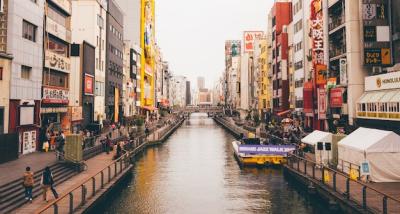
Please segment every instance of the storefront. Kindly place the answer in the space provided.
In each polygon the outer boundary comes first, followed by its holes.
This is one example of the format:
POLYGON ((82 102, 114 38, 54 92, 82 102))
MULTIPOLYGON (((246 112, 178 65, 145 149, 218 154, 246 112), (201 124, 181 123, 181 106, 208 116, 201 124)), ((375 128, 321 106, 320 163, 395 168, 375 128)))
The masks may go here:
POLYGON ((400 71, 380 75, 365 77, 365 91, 358 101, 356 110, 357 118, 357 122, 359 126, 363 126, 394 131, 398 133, 400 132, 400 71))
POLYGON ((43 93, 42 100, 41 115, 42 127, 50 128, 56 131, 64 131, 69 132, 71 129, 71 122, 68 116, 68 108, 67 106, 69 102, 69 93, 68 89, 47 86, 43 86, 43 93))

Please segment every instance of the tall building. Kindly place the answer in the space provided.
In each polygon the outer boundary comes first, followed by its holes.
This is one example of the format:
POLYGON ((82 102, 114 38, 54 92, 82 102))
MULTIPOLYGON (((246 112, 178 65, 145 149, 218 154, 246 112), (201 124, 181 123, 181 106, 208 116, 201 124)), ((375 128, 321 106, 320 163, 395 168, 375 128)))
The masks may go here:
POLYGON ((133 51, 133 47, 130 41, 124 41, 124 50, 123 65, 124 63, 123 70, 122 98, 123 104, 123 117, 126 118, 130 118, 135 115, 136 111, 136 97, 135 93, 136 87, 136 79, 133 78, 135 74, 136 70, 134 60, 136 60, 136 55, 133 51))
POLYGON ((71 129, 72 122, 68 112, 72 110, 69 107, 70 101, 69 101, 71 65, 70 53, 71 35, 71 1, 58 1, 46 0, 45 5, 45 25, 46 25, 44 37, 44 63, 42 89, 41 114, 42 128, 47 127, 53 124, 60 124, 61 129, 67 133, 71 132, 72 128, 71 129))
POLYGON ((178 107, 185 107, 186 105, 186 82, 187 78, 184 76, 173 76, 169 79, 170 89, 170 102, 171 106, 178 107))
POLYGON ((287 28, 292 19, 292 15, 291 10, 292 6, 290 1, 281 0, 274 3, 273 7, 270 12, 269 19, 269 25, 271 30, 272 48, 272 80, 273 90, 272 101, 273 111, 276 113, 283 113, 289 109, 289 96, 288 73, 288 33, 287 28))
MULTIPOLYGON (((82 105, 83 110, 83 118, 87 118, 88 123, 95 122, 101 125, 106 118, 105 111, 105 94, 106 54, 106 33, 107 3, 106 1, 88 0, 72 0, 72 6, 73 16, 71 16, 72 30, 72 43, 78 44, 82 44, 85 42, 95 47, 95 59, 94 82, 94 96, 93 101, 88 97, 82 105), (85 19, 80 18, 85 16, 85 19)), ((91 71, 84 71, 88 73, 89 78, 91 71)))
POLYGON ((271 98, 270 94, 271 94, 269 89, 270 87, 268 75, 269 70, 269 66, 267 62, 268 56, 268 48, 269 44, 267 39, 263 38, 262 40, 259 40, 258 44, 260 52, 259 51, 259 56, 257 61, 258 81, 258 108, 261 114, 271 109, 270 102, 271 104, 271 98))
POLYGON ((224 103, 228 108, 235 109, 239 107, 240 103, 240 85, 239 87, 240 67, 241 41, 242 40, 226 40, 225 43, 225 63, 224 80, 225 78, 224 84, 226 88, 224 96, 226 98, 224 103))
POLYGON ((123 48, 124 50, 123 41, 123 13, 117 3, 113 0, 109 0, 108 3, 107 13, 106 28, 106 38, 107 36, 106 44, 106 90, 105 97, 106 111, 107 119, 115 122, 119 122, 123 114, 122 103, 122 93, 123 71, 123 48))
POLYGON ((246 117, 250 106, 250 99, 249 92, 250 94, 249 85, 250 85, 249 78, 249 55, 248 53, 244 53, 241 57, 240 64, 241 65, 240 72, 240 106, 239 108, 241 117, 244 118, 246 117))
POLYGON ((3 93, 0 93, 0 135, 5 134, 3 133, 8 133, 9 115, 10 88, 11 72, 12 55, 7 53, 7 41, 12 38, 7 38, 8 26, 8 0, 3 0, 3 13, 0 14, 0 91, 3 93))
POLYGON ((186 106, 189 105, 191 105, 191 96, 192 98, 191 93, 191 88, 190 81, 186 81, 186 106))
POLYGON ((197 89, 201 89, 205 88, 205 78, 200 76, 198 77, 197 78, 197 89))
POLYGON ((22 154, 33 152, 39 147, 38 141, 40 122, 40 108, 42 85, 43 55, 43 31, 45 0, 29 1, 8 1, 7 32, 7 53, 13 56, 10 83, 9 123, 9 133, 18 133, 20 141, 19 149, 22 154))

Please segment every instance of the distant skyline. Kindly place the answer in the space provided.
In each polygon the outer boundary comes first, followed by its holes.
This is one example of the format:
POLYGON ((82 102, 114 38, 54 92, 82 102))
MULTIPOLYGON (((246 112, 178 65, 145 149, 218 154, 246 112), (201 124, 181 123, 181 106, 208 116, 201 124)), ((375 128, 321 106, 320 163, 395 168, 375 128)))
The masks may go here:
POLYGON ((267 27, 268 13, 273 4, 274 0, 206 0, 186 0, 161 0, 156 2, 156 36, 157 42, 161 48, 165 60, 170 63, 170 67, 175 75, 185 75, 193 84, 197 82, 197 77, 201 76, 205 77, 205 87, 211 88, 216 80, 221 76, 225 66, 224 57, 225 40, 242 40, 243 35, 243 31, 251 30, 259 30, 266 31, 267 27))

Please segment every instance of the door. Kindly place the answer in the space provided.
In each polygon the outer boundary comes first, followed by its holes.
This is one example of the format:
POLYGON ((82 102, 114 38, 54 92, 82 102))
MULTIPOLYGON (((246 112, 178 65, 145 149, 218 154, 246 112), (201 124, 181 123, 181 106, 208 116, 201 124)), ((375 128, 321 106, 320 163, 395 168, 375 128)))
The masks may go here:
POLYGON ((2 107, 0 107, 0 134, 4 134, 4 108, 2 107))

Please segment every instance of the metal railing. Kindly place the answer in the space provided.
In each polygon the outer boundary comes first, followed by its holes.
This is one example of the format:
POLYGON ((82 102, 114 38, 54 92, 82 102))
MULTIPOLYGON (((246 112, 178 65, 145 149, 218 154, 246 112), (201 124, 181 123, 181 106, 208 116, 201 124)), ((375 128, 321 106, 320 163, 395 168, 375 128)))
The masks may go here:
POLYGON ((305 176, 318 182, 322 185, 329 188, 331 191, 342 194, 346 199, 351 201, 358 205, 361 210, 376 212, 387 214, 385 213, 400 213, 400 200, 394 197, 382 192, 369 184, 350 178, 347 174, 318 164, 315 162, 292 154, 288 159, 287 166, 292 169, 305 176))
POLYGON ((82 182, 72 188, 56 200, 51 202, 42 208, 36 213, 52 213, 56 214, 61 213, 72 213, 78 208, 83 206, 87 201, 96 196, 96 194, 108 184, 118 177, 122 172, 130 166, 129 157, 129 153, 126 153, 103 168, 99 172, 92 176, 86 179, 82 182))

